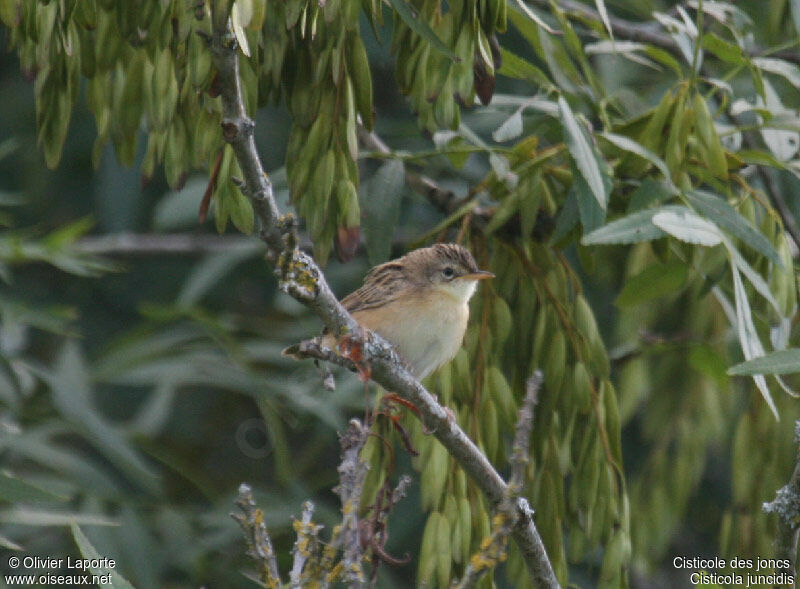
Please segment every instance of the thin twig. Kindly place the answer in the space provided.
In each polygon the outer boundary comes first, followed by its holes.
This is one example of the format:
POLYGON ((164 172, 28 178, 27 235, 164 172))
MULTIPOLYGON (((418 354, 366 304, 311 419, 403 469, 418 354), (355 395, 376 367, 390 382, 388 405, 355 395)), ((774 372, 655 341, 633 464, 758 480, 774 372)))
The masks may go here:
POLYGON ((533 424, 535 407, 538 403, 538 396, 543 380, 543 373, 538 369, 526 382, 526 394, 519 409, 512 449, 511 464, 511 474, 508 487, 515 488, 519 494, 525 479, 525 469, 529 461, 529 447, 533 424))
POLYGON ((301 521, 295 523, 297 538, 293 550, 293 564, 290 574, 290 589, 301 589, 304 585, 302 574, 307 561, 317 553, 318 549, 317 540, 317 535, 323 526, 313 524, 312 519, 314 508, 313 502, 309 501, 304 501, 302 509, 301 521))
POLYGON ((269 535, 265 526, 263 512, 256 506, 252 493, 252 488, 243 482, 239 487, 238 498, 236 503, 243 513, 231 515, 242 527, 248 546, 248 553, 257 563, 261 580, 264 585, 270 589, 279 589, 282 584, 279 573, 276 555, 269 535))
POLYGON ((537 370, 526 382, 526 393, 518 413, 511 460, 511 475, 504 499, 497 505, 497 512, 492 519, 492 529, 490 535, 482 541, 480 550, 469 559, 462 579, 452 584, 452 589, 465 589, 473 587, 490 570, 506 558, 508 538, 518 521, 532 516, 532 512, 526 500, 520 498, 525 478, 525 468, 529 460, 529 445, 532 432, 535 406, 538 402, 538 394, 543 381, 542 371, 537 370))
POLYGON ((342 448, 342 459, 338 468, 340 483, 335 490, 340 497, 343 515, 340 539, 343 551, 343 578, 349 587, 358 588, 365 586, 366 578, 363 566, 364 558, 364 548, 360 539, 359 509, 364 481, 367 471, 367 465, 361 460, 361 451, 367 439, 369 431, 357 419, 352 419, 346 432, 339 437, 342 448))

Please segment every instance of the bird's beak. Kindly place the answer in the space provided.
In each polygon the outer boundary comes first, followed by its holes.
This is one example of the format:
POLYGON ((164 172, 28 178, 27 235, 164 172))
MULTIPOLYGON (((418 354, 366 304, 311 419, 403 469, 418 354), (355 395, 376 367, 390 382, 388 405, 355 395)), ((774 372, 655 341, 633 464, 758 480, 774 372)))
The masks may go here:
POLYGON ((478 270, 478 271, 461 276, 462 279, 477 280, 482 280, 494 278, 496 276, 492 273, 487 271, 482 270, 478 270))

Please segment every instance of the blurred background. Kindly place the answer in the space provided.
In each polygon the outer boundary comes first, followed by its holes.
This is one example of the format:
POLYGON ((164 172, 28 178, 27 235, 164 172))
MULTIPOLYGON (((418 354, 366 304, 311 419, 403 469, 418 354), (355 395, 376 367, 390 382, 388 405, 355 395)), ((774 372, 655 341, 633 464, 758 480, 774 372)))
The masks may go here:
MULTIPOLYGON (((162 170, 145 180, 137 167, 145 153, 143 140, 133 168, 118 165, 111 145, 102 146, 97 168, 91 164, 97 127, 83 97, 74 109, 61 163, 56 170, 47 170, 37 138, 32 82, 21 73, 15 53, 2 52, 0 58, 0 221, 5 227, 0 243, 6 256, 0 272, 0 466, 26 478, 17 501, 0 501, 0 551, 21 547, 30 555, 77 555, 67 522, 74 517, 101 554, 117 559, 117 569, 138 588, 253 587, 252 581, 237 572, 250 569, 241 532, 230 516, 239 483, 252 483, 286 571, 294 535, 290 526, 304 499, 314 500, 320 522, 338 522, 339 499, 330 491, 337 481, 338 435, 350 416, 364 412, 364 389, 353 375, 337 371, 337 391, 327 392, 313 363, 296 363, 279 357, 282 347, 318 332, 321 323, 279 290, 259 240, 231 230, 219 237, 211 222, 196 220, 208 175, 192 173, 180 191, 169 190, 162 170)), ((697 446, 697 475, 676 502, 686 505, 667 518, 658 558, 637 554, 631 584, 642 587, 686 586, 671 564, 674 555, 719 555, 720 530, 731 495, 731 451, 735 420, 720 420, 697 446)), ((374 39, 365 20, 361 24, 370 57, 375 93, 376 131, 394 149, 431 150, 394 81, 388 24, 374 39)), ((629 399, 622 437, 626 476, 635 481, 655 451, 672 458, 670 448, 656 448, 642 434, 675 392, 667 374, 662 389, 640 393, 660 397, 648 409, 629 399)), ((620 98, 652 105, 671 82, 652 70, 624 60, 601 56, 592 62, 607 88, 620 88, 620 98)), ((266 107, 257 115, 257 144, 283 208, 289 200, 283 158, 291 120, 284 107, 266 107)), ((614 304, 623 277, 614 269, 600 267, 580 277, 611 352, 620 311, 614 304)), ((444 218, 425 198, 404 188, 391 252, 398 256, 444 218)), ((442 156, 414 163, 446 187, 463 195, 491 170, 487 159, 475 155, 458 171, 442 156)), ((400 556, 418 543, 423 523, 416 482, 391 519, 389 553, 400 556)), ((325 273, 340 297, 357 287, 370 264, 363 249, 346 265, 332 258, 325 273)), ((758 1, 736 3, 753 18, 752 32, 762 46, 777 46, 786 28, 758 1)), ((748 387, 728 380, 721 365, 716 396, 724 416, 744 410, 754 398, 748 387)), ((512 112, 501 104, 464 111, 464 122, 486 139, 512 112)), ((669 11, 671 2, 607 2, 617 17, 645 21, 654 9, 669 11)), ((417 568, 382 568, 380 587, 410 587, 417 568)), ((529 114, 525 125, 541 129, 542 141, 559 141, 561 131, 542 115, 529 114)), ((797 181, 787 174, 779 177, 786 200, 797 213, 800 193, 797 181)), ((530 92, 528 84, 498 76, 497 95, 530 92)), ((799 99, 789 83, 774 82, 785 107, 796 110, 799 99)), ((518 33, 510 29, 500 42, 518 54, 531 56, 518 33)), ((653 330, 668 332, 673 324, 667 308, 653 310, 653 330)), ((779 436, 789 437, 795 410, 783 402, 779 436)), ((648 354, 669 356, 680 343, 657 341, 648 354)), ((669 504, 673 498, 668 489, 648 502, 669 504)), ((376 171, 376 161, 361 162, 364 179, 376 171)), ((408 458, 400 454, 398 472, 413 472, 408 458)), ((588 582, 594 572, 575 569, 575 580, 588 582)), ((7 47, 8 31, 0 26, 0 47, 7 47)), ((577 262, 573 247, 564 253, 577 262)))

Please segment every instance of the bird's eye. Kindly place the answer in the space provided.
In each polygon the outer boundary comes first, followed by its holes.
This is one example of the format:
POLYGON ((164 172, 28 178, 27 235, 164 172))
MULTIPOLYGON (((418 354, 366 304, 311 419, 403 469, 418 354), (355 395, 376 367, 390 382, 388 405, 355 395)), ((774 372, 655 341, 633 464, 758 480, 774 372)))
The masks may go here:
POLYGON ((443 276, 448 279, 453 278, 455 274, 455 272, 453 268, 448 266, 449 267, 445 267, 442 271, 443 276))

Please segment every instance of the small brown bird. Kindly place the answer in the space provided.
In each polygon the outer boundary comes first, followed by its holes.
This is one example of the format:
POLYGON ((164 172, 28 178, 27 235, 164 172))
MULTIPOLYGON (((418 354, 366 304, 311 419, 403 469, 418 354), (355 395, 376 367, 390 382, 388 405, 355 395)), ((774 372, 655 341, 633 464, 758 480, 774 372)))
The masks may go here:
MULTIPOLYGON (((479 280, 493 278, 493 273, 479 269, 472 254, 465 247, 455 244, 438 244, 415 250, 398 259, 374 267, 366 275, 363 286, 343 299, 342 304, 360 325, 376 332, 392 344, 406 361, 415 377, 421 380, 454 357, 462 344, 469 316, 468 302, 475 292, 479 280)), ((326 336, 325 344, 334 347, 332 336, 326 336)), ((292 347, 285 351, 291 356, 292 347)))

